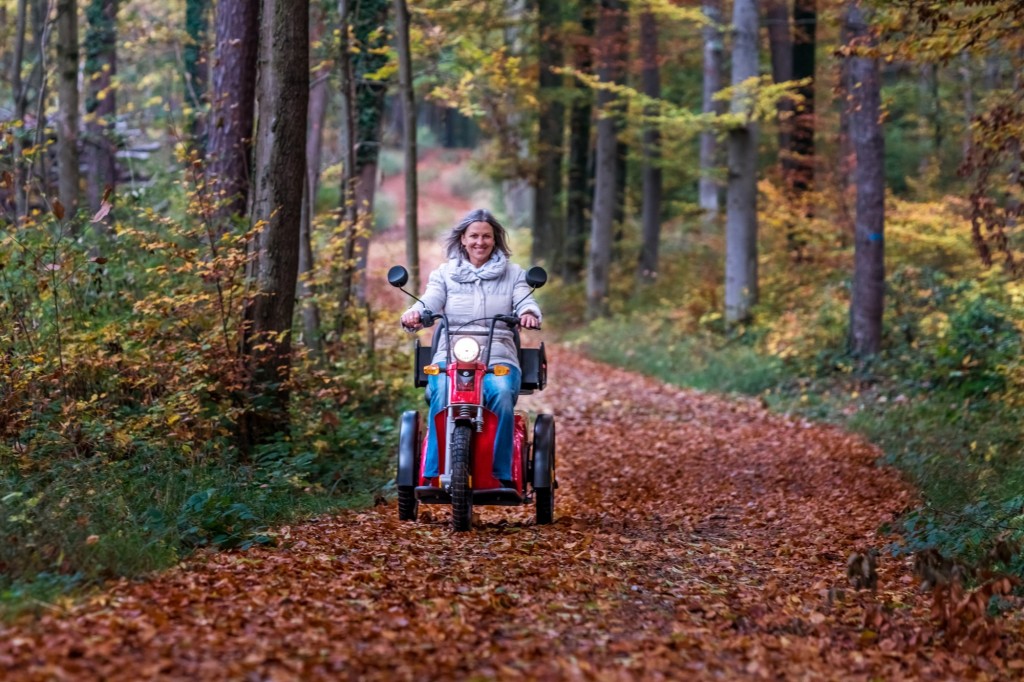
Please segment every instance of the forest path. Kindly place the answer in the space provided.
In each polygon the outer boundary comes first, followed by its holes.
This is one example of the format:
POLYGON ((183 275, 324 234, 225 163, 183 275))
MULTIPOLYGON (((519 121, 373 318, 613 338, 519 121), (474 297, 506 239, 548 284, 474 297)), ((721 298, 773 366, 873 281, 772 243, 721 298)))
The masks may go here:
MULTIPOLYGON (((425 508, 418 523, 398 523, 395 503, 277 529, 278 546, 241 552, 200 553, 178 567, 142 582, 120 581, 78 604, 0 628, 0 680, 334 680, 523 679, 530 680, 785 679, 994 679, 1015 677, 1024 666, 1019 637, 983 630, 989 650, 1001 645, 1000 658, 944 649, 930 614, 931 598, 918 592, 907 562, 882 558, 877 591, 850 589, 845 562, 850 553, 885 544, 875 530, 914 501, 894 472, 874 466, 879 453, 861 440, 834 428, 770 414, 754 400, 719 398, 673 387, 580 357, 570 349, 553 346, 548 390, 522 399, 520 408, 556 415, 559 483, 553 526, 534 526, 531 508, 483 508, 473 532, 455 535, 448 530, 448 508, 425 508)), ((424 268, 440 260, 436 235, 479 202, 451 194, 451 175, 464 160, 433 158, 435 180, 424 182, 424 268)), ((371 285, 377 307, 398 310, 403 297, 379 282, 386 265, 404 260, 399 223, 370 248, 371 285)), ((401 177, 391 177, 381 191, 401 193, 401 177)))
POLYGON ((875 467, 876 450, 837 429, 769 414, 754 400, 727 400, 669 386, 553 348, 549 389, 522 399, 521 407, 556 414, 559 482, 554 525, 534 526, 531 508, 484 508, 472 533, 452 534, 446 507, 425 508, 418 523, 399 523, 394 502, 365 511, 339 514, 278 530, 279 547, 197 555, 177 568, 143 582, 121 581, 67 611, 0 629, 0 679, 225 679, 266 680, 321 679, 399 680, 406 679, 965 679, 984 669, 998 677, 998 664, 932 646, 927 599, 916 591, 905 562, 881 561, 878 592, 849 590, 844 565, 850 551, 880 543, 873 531, 912 501, 893 472, 875 467))

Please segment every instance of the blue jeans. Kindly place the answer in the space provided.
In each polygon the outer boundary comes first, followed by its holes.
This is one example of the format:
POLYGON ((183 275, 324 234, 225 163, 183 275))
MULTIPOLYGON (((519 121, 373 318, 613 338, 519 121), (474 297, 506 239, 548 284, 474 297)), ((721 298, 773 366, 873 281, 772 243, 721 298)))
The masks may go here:
MULTIPOLYGON (((492 469, 493 476, 497 479, 511 479, 511 467, 513 450, 514 408, 518 398, 518 392, 521 381, 521 372, 517 367, 509 366, 510 372, 503 377, 485 373, 483 383, 483 397, 484 407, 496 415, 497 420, 492 469)), ((448 397, 447 389, 448 379, 447 374, 443 371, 444 363, 438 363, 442 368, 442 374, 428 376, 427 399, 430 404, 427 435, 428 441, 423 477, 438 477, 438 448, 435 430, 435 416, 444 410, 448 397)))

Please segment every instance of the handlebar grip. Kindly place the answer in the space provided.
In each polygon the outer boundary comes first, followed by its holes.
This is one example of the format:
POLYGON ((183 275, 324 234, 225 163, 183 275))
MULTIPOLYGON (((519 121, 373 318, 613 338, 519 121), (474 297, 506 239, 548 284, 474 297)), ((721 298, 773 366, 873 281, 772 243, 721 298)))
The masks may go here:
POLYGON ((512 327, 519 325, 520 321, 520 317, 513 315, 497 315, 496 318, 500 321, 512 327))
POLYGON ((431 327, 436 319, 440 315, 436 315, 431 311, 427 309, 421 310, 420 317, 421 323, 424 328, 431 327))

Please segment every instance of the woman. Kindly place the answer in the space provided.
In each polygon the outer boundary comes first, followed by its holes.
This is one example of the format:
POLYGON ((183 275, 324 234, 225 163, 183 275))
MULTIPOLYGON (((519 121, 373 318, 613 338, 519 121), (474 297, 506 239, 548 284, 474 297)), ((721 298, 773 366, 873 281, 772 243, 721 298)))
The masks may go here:
MULTIPOLYGON (((522 328, 540 328, 541 314, 521 267, 510 262, 506 231, 488 210, 478 209, 467 214, 450 232, 444 242, 448 261, 432 272, 422 298, 400 317, 403 327, 413 330, 421 328, 420 312, 425 308, 435 312, 445 312, 451 329, 486 330, 489 326, 489 319, 498 314, 514 314, 519 316, 522 328)), ((511 473, 513 442, 514 408, 518 397, 521 375, 513 332, 500 323, 496 326, 488 366, 507 365, 511 370, 506 376, 486 375, 483 386, 484 406, 496 415, 498 420, 494 446, 493 475, 505 488, 516 488, 511 473)), ((430 408, 428 423, 428 446, 423 476, 428 479, 438 476, 438 451, 434 430, 435 416, 445 408, 447 377, 444 373, 430 377, 427 392, 430 408)), ((443 367, 447 358, 447 340, 443 334, 439 336, 433 362, 443 367)))

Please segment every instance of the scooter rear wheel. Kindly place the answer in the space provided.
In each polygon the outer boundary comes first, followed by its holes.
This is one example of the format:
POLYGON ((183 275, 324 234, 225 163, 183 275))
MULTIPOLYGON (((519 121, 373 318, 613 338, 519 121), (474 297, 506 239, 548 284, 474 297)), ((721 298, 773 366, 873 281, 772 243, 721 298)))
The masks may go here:
POLYGON ((472 526, 472 495, 470 450, 472 430, 470 426, 463 424, 455 425, 451 445, 451 487, 452 509, 452 526, 454 531, 461 532, 470 530, 472 526))
POLYGON ((415 496, 414 489, 404 487, 398 488, 398 504, 399 520, 404 521, 416 521, 418 516, 418 509, 419 503, 415 496))

